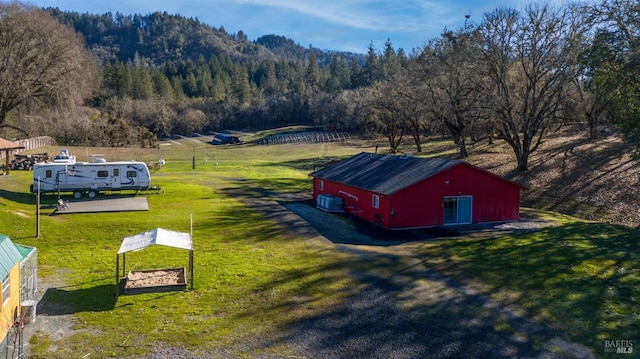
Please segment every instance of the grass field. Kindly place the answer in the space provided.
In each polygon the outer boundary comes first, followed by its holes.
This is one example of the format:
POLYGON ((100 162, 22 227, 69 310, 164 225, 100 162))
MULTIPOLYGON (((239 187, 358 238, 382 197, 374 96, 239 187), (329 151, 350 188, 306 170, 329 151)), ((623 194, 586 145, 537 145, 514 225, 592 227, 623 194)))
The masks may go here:
MULTIPOLYGON (((114 356, 141 355, 161 343, 206 351, 246 337, 250 338, 285 323, 297 314, 297 308, 322 307, 337 302, 353 284, 340 271, 347 259, 330 251, 330 247, 306 243, 227 194, 230 189, 242 186, 248 194, 261 190, 279 192, 311 190, 308 174, 312 170, 319 148, 330 156, 342 157, 359 150, 339 143, 314 146, 252 146, 218 147, 183 140, 182 144, 165 145, 159 150, 143 150, 127 153, 117 149, 89 149, 89 154, 98 153, 109 159, 136 159, 152 163, 162 157, 167 161, 164 167, 152 170, 152 182, 162 187, 161 194, 146 194, 151 211, 145 212, 50 215, 54 210, 43 210, 40 238, 35 238, 35 196, 28 193, 31 172, 16 171, 0 179, 1 209, 0 226, 15 242, 37 247, 39 251, 39 274, 45 281, 64 276, 65 288, 48 294, 46 300, 66 305, 77 317, 78 333, 58 343, 37 335, 33 340, 31 357, 79 357, 88 353, 110 353, 114 356), (192 216, 195 259, 194 291, 115 297, 115 255, 124 237, 157 227, 188 232, 192 216), (54 354, 47 351, 52 344, 57 348, 54 354)), ((183 267, 188 266, 188 253, 160 246, 127 254, 127 269, 143 269, 183 267)), ((55 203, 57 196, 48 195, 42 203, 55 203)), ((69 148, 74 153, 83 153, 83 148, 69 148)), ((58 149, 38 149, 52 152, 58 149)))
MULTIPOLYGON (((67 358, 102 352, 114 357, 133 357, 143 355, 159 345, 181 346, 197 353, 224 349, 227 345, 275 331, 290 322, 338 304, 357 291, 360 285, 345 274, 353 260, 348 254, 333 250, 333 245, 305 241, 232 195, 240 191, 249 195, 269 195, 286 192, 312 191, 308 174, 328 162, 375 148, 363 142, 261 146, 211 146, 188 138, 150 150, 69 148, 80 158, 98 153, 110 160, 138 159, 152 164, 163 157, 167 165, 152 170, 152 183, 162 187, 161 194, 146 193, 151 211, 144 212, 55 215, 43 210, 40 238, 35 238, 35 198, 28 191, 32 173, 17 171, 0 178, 0 229, 15 242, 39 248, 39 276, 45 281, 65 281, 46 298, 75 314, 76 324, 71 336, 60 340, 38 332, 31 340, 31 358, 67 358), (115 297, 115 255, 124 237, 157 227, 188 232, 192 217, 195 252, 195 291, 154 293, 115 297)), ((473 283, 501 304, 521 306, 526 314, 600 353, 605 339, 640 339, 640 316, 637 302, 640 297, 640 262, 637 229, 582 221, 549 213, 561 226, 533 233, 499 237, 484 235, 403 244, 397 248, 426 260, 425 265, 462 282, 473 283)), ((161 247, 153 247, 127 255, 127 269, 187 267, 189 253, 161 247)), ((273 346, 268 348, 286 357, 289 348, 273 346)), ((246 351, 236 355, 254 357, 265 353, 246 351)), ((43 203, 55 203, 56 196, 47 196, 43 203)), ((432 152, 443 150, 437 142, 432 152)), ((57 148, 37 150, 55 153, 57 148)))
POLYGON ((521 314, 564 334, 570 339, 590 347, 594 353, 602 355, 605 340, 625 339, 637 341, 640 336, 640 315, 638 303, 640 296, 640 256, 637 230, 625 227, 570 219, 565 219, 560 226, 533 233, 499 236, 479 236, 414 244, 414 251, 427 259, 425 265, 462 282, 482 286, 482 292, 505 305, 515 305, 523 310, 521 314))

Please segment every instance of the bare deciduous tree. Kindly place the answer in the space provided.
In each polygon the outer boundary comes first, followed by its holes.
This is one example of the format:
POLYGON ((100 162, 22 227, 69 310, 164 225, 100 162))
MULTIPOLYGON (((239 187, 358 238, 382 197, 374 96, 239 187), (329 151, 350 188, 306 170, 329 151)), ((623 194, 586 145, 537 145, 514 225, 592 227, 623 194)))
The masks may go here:
POLYGON ((454 138, 454 142, 458 145, 460 159, 468 156, 466 141, 470 128, 482 118, 479 103, 484 95, 479 89, 479 77, 478 64, 476 60, 478 47, 476 32, 468 32, 465 25, 465 29, 457 33, 445 30, 440 38, 425 48, 417 59, 418 65, 418 78, 424 90, 423 102, 427 105, 431 117, 446 127, 454 138))
POLYGON ((42 109, 68 107, 80 104, 85 96, 90 93, 95 79, 94 64, 81 39, 73 30, 63 25, 45 12, 17 2, 0 3, 0 127, 9 127, 20 129, 16 124, 7 124, 7 116, 14 110, 22 106, 42 109))
POLYGON ((377 82, 371 87, 367 98, 370 118, 370 123, 382 133, 388 140, 390 147, 390 152, 397 153, 404 135, 408 132, 412 137, 419 153, 422 151, 421 142, 421 134, 424 127, 423 123, 424 119, 424 112, 422 103, 416 100, 415 88, 411 86, 410 82, 406 73, 399 72, 386 80, 377 82))
POLYGON ((393 89, 394 85, 389 81, 379 81, 372 85, 368 92, 367 100, 368 104, 369 126, 375 128, 386 137, 389 143, 391 153, 396 153, 404 135, 406 129, 404 121, 401 115, 402 110, 401 106, 396 99, 396 94, 393 89))
POLYGON ((548 5, 531 5, 524 10, 522 14, 514 10, 502 8, 486 15, 479 29, 484 47, 483 62, 484 73, 490 81, 485 93, 490 94, 489 108, 496 122, 496 131, 511 147, 516 155, 519 171, 527 171, 529 155, 537 149, 551 125, 563 117, 562 111, 567 89, 581 72, 576 60, 581 49, 585 27, 581 17, 569 7, 556 10, 548 5))

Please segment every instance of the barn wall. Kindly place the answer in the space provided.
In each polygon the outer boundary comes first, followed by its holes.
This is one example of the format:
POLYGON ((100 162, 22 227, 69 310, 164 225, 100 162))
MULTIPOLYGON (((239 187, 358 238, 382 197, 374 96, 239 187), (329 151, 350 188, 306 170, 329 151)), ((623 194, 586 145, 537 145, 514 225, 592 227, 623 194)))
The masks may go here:
POLYGON ((373 223, 377 222, 383 227, 388 229, 438 226, 443 224, 443 201, 446 196, 473 196, 472 222, 477 223, 510 220, 517 220, 519 216, 520 186, 502 179, 489 173, 470 166, 463 163, 433 176, 421 182, 388 196, 379 195, 381 204, 377 210, 372 207, 372 193, 367 191, 324 180, 323 191, 319 189, 319 179, 314 179, 314 201, 318 194, 330 194, 342 197, 345 204, 345 211, 373 223))
POLYGON ((387 218, 388 208, 388 202, 384 195, 379 195, 379 208, 373 208, 373 193, 368 191, 325 180, 324 181, 323 190, 320 190, 319 185, 320 179, 315 178, 314 181, 314 201, 317 201, 317 196, 321 194, 338 196, 343 199, 345 212, 373 223, 377 223, 383 227, 388 228, 387 218))
POLYGON ((472 222, 477 223, 519 219, 520 187, 491 174, 466 165, 461 164, 431 177, 424 181, 404 189, 392 195, 391 201, 393 204, 390 209, 391 217, 389 221, 392 228, 434 226, 443 224, 443 210, 442 206, 444 197, 453 196, 473 196, 472 222))

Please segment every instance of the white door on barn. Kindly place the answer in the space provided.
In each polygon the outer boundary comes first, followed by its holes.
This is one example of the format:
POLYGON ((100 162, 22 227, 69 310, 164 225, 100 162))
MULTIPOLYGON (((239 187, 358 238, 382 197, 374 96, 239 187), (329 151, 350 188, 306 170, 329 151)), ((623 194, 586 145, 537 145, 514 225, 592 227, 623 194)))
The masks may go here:
POLYGON ((472 196, 454 196, 452 197, 445 197, 443 204, 443 222, 445 225, 460 224, 467 224, 472 223, 472 196))

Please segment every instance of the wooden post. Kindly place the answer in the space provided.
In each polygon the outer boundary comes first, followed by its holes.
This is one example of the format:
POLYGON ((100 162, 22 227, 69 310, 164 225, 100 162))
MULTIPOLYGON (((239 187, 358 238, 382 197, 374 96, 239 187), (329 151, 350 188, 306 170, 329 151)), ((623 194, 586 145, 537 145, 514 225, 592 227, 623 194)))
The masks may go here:
POLYGON ((10 150, 8 149, 6 149, 5 152, 5 157, 6 161, 5 166, 5 174, 8 175, 9 175, 10 171, 10 165, 9 154, 10 150))
POLYGON ((194 276, 193 273, 194 271, 193 254, 193 213, 190 213, 190 231, 189 235, 190 235, 191 248, 189 252, 189 260, 190 282, 190 287, 192 291, 193 289, 194 276))
POLYGON ((115 270, 116 276, 116 291, 115 289, 116 295, 116 299, 119 295, 119 254, 116 254, 116 272, 115 270))
POLYGON ((41 233, 40 228, 40 190, 39 188, 40 184, 38 180, 38 185, 36 197, 36 238, 40 236, 41 233))
POLYGON ((194 280, 193 276, 194 272, 193 254, 193 250, 190 250, 189 253, 189 262, 190 280, 190 289, 193 290, 193 284, 194 280))

